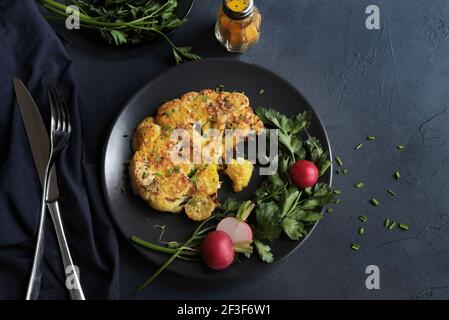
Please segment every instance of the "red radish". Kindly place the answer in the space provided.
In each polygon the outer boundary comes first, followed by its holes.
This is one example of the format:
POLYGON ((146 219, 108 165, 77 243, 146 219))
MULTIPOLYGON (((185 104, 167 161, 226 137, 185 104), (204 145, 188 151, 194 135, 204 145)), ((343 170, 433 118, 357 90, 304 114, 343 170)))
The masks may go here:
POLYGON ((314 186, 317 182, 319 174, 319 171, 316 165, 312 162, 305 160, 300 160, 295 162, 290 169, 290 175, 294 184, 301 188, 305 188, 314 186))
POLYGON ((205 238, 202 244, 201 252, 204 263, 210 268, 216 270, 221 270, 225 269, 230 266, 233 262, 235 257, 235 253, 232 240, 225 232, 221 231, 211 231, 205 238))
POLYGON ((247 223, 240 220, 234 217, 228 217, 221 220, 217 226, 216 230, 225 232, 232 240, 234 244, 241 242, 251 242, 253 239, 253 233, 251 227, 247 223))
POLYGON ((227 217, 221 220, 217 226, 216 231, 223 231, 229 235, 235 245, 238 244, 236 247, 241 247, 243 243, 243 245, 247 247, 250 245, 253 239, 253 233, 251 228, 245 221, 248 219, 249 215, 255 206, 251 201, 246 201, 241 204, 238 210, 235 217, 227 217))

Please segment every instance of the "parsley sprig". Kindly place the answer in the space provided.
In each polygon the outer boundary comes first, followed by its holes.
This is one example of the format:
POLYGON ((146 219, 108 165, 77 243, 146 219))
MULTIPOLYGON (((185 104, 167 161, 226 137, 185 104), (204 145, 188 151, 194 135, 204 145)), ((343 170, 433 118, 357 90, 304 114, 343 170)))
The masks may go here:
POLYGON ((272 109, 258 108, 256 112, 266 126, 279 129, 279 139, 283 152, 279 158, 278 172, 268 178, 256 192, 256 206, 255 237, 254 244, 260 258, 266 262, 272 262, 274 258, 270 247, 266 243, 274 242, 284 234, 291 240, 299 240, 307 235, 308 228, 322 218, 321 210, 323 206, 336 202, 336 197, 330 186, 324 183, 318 183, 314 187, 301 190, 292 184, 288 171, 294 162, 301 159, 306 159, 315 163, 319 169, 320 175, 324 175, 331 165, 328 155, 323 149, 319 141, 307 132, 311 122, 311 114, 308 110, 290 118, 272 109))

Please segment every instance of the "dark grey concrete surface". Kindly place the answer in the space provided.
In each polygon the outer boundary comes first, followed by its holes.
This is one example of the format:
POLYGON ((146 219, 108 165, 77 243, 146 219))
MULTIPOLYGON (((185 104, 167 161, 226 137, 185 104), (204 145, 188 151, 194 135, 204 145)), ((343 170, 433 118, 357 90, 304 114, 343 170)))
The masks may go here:
MULTIPOLYGON (((213 37, 214 16, 219 1, 197 0, 188 23, 172 35, 177 44, 195 46, 195 51, 204 57, 224 56, 262 65, 286 78, 298 88, 322 117, 330 137, 334 153, 342 158, 349 174, 336 176, 335 186, 342 191, 342 203, 320 223, 314 233, 300 249, 271 273, 251 282, 234 283, 219 287, 198 283, 166 273, 143 292, 136 294, 135 289, 156 267, 145 260, 121 238, 121 285, 123 298, 156 299, 239 299, 243 298, 266 299, 278 298, 289 299, 317 298, 332 299, 449 299, 449 215, 447 205, 449 190, 447 183, 449 175, 449 1, 375 0, 270 0, 256 1, 263 15, 261 42, 245 55, 227 54, 213 37), (365 8, 372 3, 380 6, 381 30, 365 29, 365 8), (380 290, 366 290, 365 285, 365 267, 372 264, 380 267, 380 290), (384 230, 383 223, 386 217, 409 224, 409 232, 384 230), (362 223, 356 218, 363 214, 368 216, 363 237, 356 232, 362 223), (381 205, 374 207, 368 203, 371 196, 379 199, 381 205), (365 181, 366 189, 358 190, 352 186, 359 181, 365 181), (361 249, 358 253, 349 248, 352 242, 360 243, 361 249), (403 177, 397 182, 392 176, 397 169, 403 177), (386 188, 394 189, 398 197, 386 194, 386 188), (369 134, 378 138, 371 142, 365 140, 369 134), (364 143, 362 150, 353 150, 358 143, 364 143), (406 145, 402 152, 395 149, 398 144, 406 145)), ((93 108, 84 111, 83 117, 95 117, 99 120, 91 127, 85 127, 87 146, 96 156, 90 160, 100 166, 102 145, 113 118, 129 97, 140 87, 173 64, 171 55, 165 43, 161 42, 142 48, 122 50, 101 46, 77 35, 68 46, 79 85, 93 108)))

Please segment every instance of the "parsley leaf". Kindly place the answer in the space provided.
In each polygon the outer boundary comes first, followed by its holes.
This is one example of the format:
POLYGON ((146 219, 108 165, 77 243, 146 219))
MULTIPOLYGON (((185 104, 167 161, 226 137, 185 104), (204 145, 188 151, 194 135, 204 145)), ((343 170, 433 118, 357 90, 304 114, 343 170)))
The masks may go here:
POLYGON ((310 126, 311 120, 311 111, 305 111, 292 118, 289 118, 285 115, 284 115, 273 109, 261 108, 256 108, 255 111, 256 113, 261 119, 265 124, 270 124, 284 133, 293 135, 299 133, 310 126))
POLYGON ((279 141, 283 147, 287 150, 294 159, 304 159, 306 155, 306 154, 301 141, 297 136, 284 133, 285 132, 279 132, 279 141))
POLYGON ((256 212, 257 225, 256 230, 256 238, 263 240, 274 241, 280 236, 281 232, 280 222, 281 222, 280 210, 278 206, 275 202, 270 202, 266 203, 262 203, 257 207, 256 212))
POLYGON ((295 207, 301 194, 301 193, 296 187, 290 186, 289 188, 284 190, 282 197, 282 212, 281 216, 283 217, 285 216, 292 211, 295 207))
POLYGON ((280 177, 279 173, 276 172, 276 173, 270 176, 268 176, 268 180, 274 188, 283 188, 285 184, 281 177, 280 177))
POLYGON ((283 219, 281 223, 282 230, 286 233, 289 238, 293 240, 298 240, 303 237, 303 235, 304 225, 296 219, 293 217, 288 217, 284 219, 283 219))
POLYGON ((267 245, 263 244, 263 243, 256 239, 255 238, 253 242, 260 257, 262 261, 266 262, 267 263, 272 263, 274 260, 273 254, 271 252, 271 248, 267 245))
POLYGON ((316 164, 319 170, 319 176, 323 176, 330 166, 332 162, 328 158, 328 154, 323 149, 320 142, 314 137, 309 137, 304 143, 308 153, 308 159, 316 164))
POLYGON ((118 30, 110 30, 111 35, 115 44, 118 46, 122 44, 123 44, 127 43, 127 39, 125 34, 122 32, 118 30))
POLYGON ((323 217, 320 213, 312 212, 308 212, 306 216, 303 218, 301 220, 306 223, 313 223, 318 221, 322 219, 323 217))
POLYGON ((238 211, 242 203, 233 198, 228 198, 220 205, 219 209, 223 211, 224 213, 228 213, 238 211))
POLYGON ((302 204, 300 208, 307 210, 312 210, 323 206, 332 203, 336 203, 336 198, 334 193, 329 185, 321 183, 316 184, 310 197, 305 199, 302 204))

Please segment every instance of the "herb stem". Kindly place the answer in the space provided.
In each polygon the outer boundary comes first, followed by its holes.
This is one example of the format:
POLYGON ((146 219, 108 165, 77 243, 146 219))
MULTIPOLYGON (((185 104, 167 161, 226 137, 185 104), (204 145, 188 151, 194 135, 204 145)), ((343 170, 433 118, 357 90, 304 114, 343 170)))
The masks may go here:
POLYGON ((359 189, 365 188, 364 187, 364 183, 363 182, 359 182, 355 184, 355 187, 359 189))
POLYGON ((215 225, 213 226, 212 226, 205 228, 197 233, 197 237, 198 236, 204 235, 203 234, 213 230, 217 228, 216 227, 215 225))
POLYGON ((341 158, 340 157, 336 157, 335 159, 338 165, 341 166, 343 165, 343 162, 341 158))
POLYGON ((396 194, 393 190, 389 189, 387 189, 387 191, 390 195, 395 196, 396 196, 396 194))
MULTIPOLYGON (((68 16, 72 14, 70 13, 66 13, 67 6, 60 3, 56 1, 50 0, 40 0, 40 1, 43 5, 43 6, 52 11, 61 15, 68 16)), ((80 18, 92 19, 93 18, 84 13, 80 10, 79 15, 80 18)), ((79 4, 77 6, 80 8, 79 4)))
MULTIPOLYGON (((163 253, 167 253, 172 254, 179 250, 179 248, 170 248, 162 246, 160 246, 150 242, 148 242, 136 236, 132 236, 131 239, 133 242, 141 246, 151 250, 163 253)), ((185 246, 179 247, 182 248, 184 247, 184 250, 187 250, 192 248, 185 248, 185 246)), ((188 255, 193 253, 185 252, 188 255)))
POLYGON ((213 214, 212 216, 205 220, 197 227, 193 233, 193 235, 186 241, 184 245, 175 251, 170 258, 165 261, 165 263, 160 266, 143 284, 139 286, 137 290, 140 291, 142 290, 148 285, 164 270, 182 253, 182 251, 186 249, 196 238, 198 234, 202 229, 205 224, 215 217, 213 214))
POLYGON ((178 249, 166 262, 159 267, 157 271, 150 276, 141 286, 139 286, 137 290, 140 291, 142 290, 154 280, 157 276, 175 260, 180 254, 182 250, 183 249, 178 249))
POLYGON ((394 221, 389 225, 388 229, 391 230, 396 226, 396 222, 394 221))

